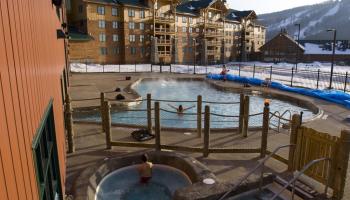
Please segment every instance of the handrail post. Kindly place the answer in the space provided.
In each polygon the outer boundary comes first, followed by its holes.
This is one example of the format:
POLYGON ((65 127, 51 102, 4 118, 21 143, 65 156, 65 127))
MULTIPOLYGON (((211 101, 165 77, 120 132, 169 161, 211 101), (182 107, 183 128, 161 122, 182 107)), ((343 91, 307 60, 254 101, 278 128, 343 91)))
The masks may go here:
POLYGON ((198 95, 197 100, 197 136, 200 138, 202 134, 202 96, 200 95, 198 95))
POLYGON ((154 109, 155 107, 155 113, 154 111, 155 117, 155 147, 156 151, 161 151, 161 147, 160 130, 161 132, 160 127, 160 104, 159 102, 155 102, 154 109))
POLYGON ((104 127, 105 133, 106 145, 106 149, 111 149, 111 122, 110 107, 110 103, 108 101, 104 101, 103 105, 104 109, 104 115, 105 113, 104 119, 105 117, 104 127))
POLYGON ((243 123, 243 137, 247 137, 249 122, 249 110, 250 98, 249 96, 245 96, 244 101, 244 106, 243 123))
POLYGON ((74 132, 73 127, 73 122, 72 111, 70 95, 68 94, 67 93, 66 100, 66 105, 65 103, 66 108, 65 111, 66 117, 65 121, 66 120, 67 135, 68 145, 68 153, 72 153, 75 152, 74 132))
MULTIPOLYGON (((297 133, 301 123, 300 122, 300 117, 298 114, 294 114, 292 117, 291 125, 290 138, 290 144, 292 144, 296 145, 297 143, 297 133)), ((293 171, 295 170, 294 159, 295 152, 296 150, 296 146, 292 146, 294 147, 290 147, 289 151, 288 164, 288 169, 289 171, 293 171)))
POLYGON ((333 166, 333 167, 336 171, 333 170, 334 173, 331 174, 335 176, 333 180, 334 180, 333 185, 334 194, 333 195, 334 199, 340 199, 343 197, 344 193, 344 188, 345 190, 347 172, 349 160, 350 148, 350 130, 343 130, 342 129, 340 138, 338 142, 338 151, 337 151, 335 160, 333 163, 337 166, 333 166))
POLYGON ((208 157, 209 153, 210 131, 210 108, 207 104, 205 107, 205 111, 204 122, 205 120, 204 129, 204 144, 203 153, 203 157, 208 157))
POLYGON ((344 82, 344 92, 346 92, 347 85, 348 79, 348 72, 346 72, 346 74, 344 82))
POLYGON ((261 158, 265 157, 267 148, 267 141, 269 126, 269 112, 270 114, 269 102, 264 101, 266 102, 264 104, 263 121, 262 132, 261 145, 261 149, 260 156, 261 158))
POLYGON ((101 92, 100 95, 100 111, 101 117, 102 131, 105 132, 104 126, 105 120, 104 115, 105 117, 104 110, 104 106, 103 104, 105 100, 105 93, 101 92))
POLYGON ((253 78, 255 78, 256 65, 254 63, 253 70, 253 78))
POLYGON ((240 105, 239 120, 239 125, 238 130, 239 134, 243 134, 243 126, 244 110, 244 101, 245 97, 244 94, 240 94, 240 105))
POLYGON ((148 131, 151 135, 152 133, 152 109, 151 98, 151 94, 147 94, 147 123, 148 131))
POLYGON ((316 88, 318 89, 319 87, 319 83, 320 73, 320 69, 318 69, 317 76, 317 84, 316 88))
POLYGON ((293 83, 294 71, 294 67, 292 67, 292 71, 291 78, 290 86, 293 87, 293 83))
POLYGON ((271 64, 270 71, 270 81, 272 81, 272 71, 273 69, 271 64))

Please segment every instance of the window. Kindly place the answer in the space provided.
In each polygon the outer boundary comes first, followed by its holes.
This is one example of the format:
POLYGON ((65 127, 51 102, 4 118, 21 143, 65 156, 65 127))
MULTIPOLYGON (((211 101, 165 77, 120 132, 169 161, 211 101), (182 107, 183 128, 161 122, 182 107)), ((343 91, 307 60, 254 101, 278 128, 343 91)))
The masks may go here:
POLYGON ((99 41, 101 42, 105 42, 106 41, 106 37, 105 33, 100 33, 99 36, 99 41))
POLYGON ((104 6, 98 6, 97 9, 97 13, 101 15, 104 15, 105 14, 105 10, 104 6))
POLYGON ((112 49, 112 53, 115 55, 119 54, 120 52, 120 51, 119 47, 113 47, 112 49))
POLYGON ((101 28, 105 28, 105 24, 106 24, 104 20, 99 20, 98 23, 98 27, 101 28))
POLYGON ((112 16, 117 16, 118 14, 118 9, 116 8, 112 8, 112 16))
POLYGON ((136 39, 135 35, 129 35, 129 41, 131 42, 135 42, 136 41, 135 37, 136 39))
POLYGON ((199 33, 199 28, 196 28, 196 32, 199 33))
POLYGON ((113 34, 113 41, 115 42, 119 41, 119 36, 117 34, 113 34))
POLYGON ((79 13, 82 13, 83 11, 83 5, 79 5, 78 10, 79 13))
POLYGON ((144 35, 140 35, 140 42, 144 42, 144 35))
POLYGON ((135 29, 135 23, 133 22, 129 22, 129 29, 135 29))
POLYGON ((211 18, 212 18, 212 12, 208 12, 208 17, 211 18))
POLYGON ((43 200, 50 199, 55 199, 62 195, 61 187, 60 182, 61 182, 60 177, 59 163, 58 156, 56 139, 55 126, 54 116, 52 104, 52 101, 50 101, 43 120, 40 127, 37 132, 33 141, 32 147, 33 153, 34 163, 36 171, 37 179, 39 190, 39 199, 43 200))
POLYGON ((141 19, 145 18, 145 12, 146 11, 142 10, 140 12, 140 18, 143 18, 141 19))
POLYGON ((145 54, 145 48, 143 47, 142 46, 140 50, 141 50, 140 54, 141 52, 141 55, 145 54))
POLYGON ((185 32, 187 31, 186 27, 182 27, 182 32, 186 33, 185 32))
POLYGON ((192 27, 189 27, 189 33, 190 33, 194 32, 192 31, 192 27))
POLYGON ((135 15, 135 10, 131 9, 129 9, 128 12, 128 16, 130 17, 134 17, 135 15))
POLYGON ((100 54, 103 55, 107 55, 107 49, 108 48, 102 47, 100 49, 100 54))
POLYGON ((189 23, 192 24, 193 23, 193 19, 190 17, 189 18, 189 23))
POLYGON ((187 18, 183 16, 182 18, 182 22, 185 23, 186 23, 187 19, 187 18))
POLYGON ((112 24, 113 29, 117 29, 118 27, 118 22, 117 21, 113 21, 112 24))
POLYGON ((131 54, 134 54, 132 55, 136 54, 136 47, 131 47, 130 50, 131 50, 131 54))
POLYGON ((186 49, 187 51, 186 47, 183 47, 183 52, 186 53, 186 49))
POLYGON ((142 23, 139 23, 139 26, 140 30, 144 30, 144 23, 140 22, 142 23))

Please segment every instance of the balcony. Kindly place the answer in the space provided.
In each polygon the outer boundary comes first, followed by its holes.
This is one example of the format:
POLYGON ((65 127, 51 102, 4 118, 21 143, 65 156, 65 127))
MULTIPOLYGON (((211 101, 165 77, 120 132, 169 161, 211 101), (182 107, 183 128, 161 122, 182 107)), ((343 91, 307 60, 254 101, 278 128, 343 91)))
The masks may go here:
POLYGON ((169 39, 158 39, 157 42, 158 45, 171 45, 172 43, 173 42, 169 39))
POLYGON ((219 49, 217 50, 207 50, 207 55, 219 55, 220 54, 220 50, 219 49))
POLYGON ((171 34, 175 34, 175 29, 173 28, 165 28, 161 27, 159 28, 155 28, 155 32, 158 33, 164 34, 165 33, 171 34))
POLYGON ((224 35, 223 31, 205 31, 205 37, 223 37, 224 36, 223 33, 224 35))
POLYGON ((156 15, 155 20, 156 23, 175 23, 175 19, 174 16, 168 16, 160 15, 156 15))
POLYGON ((221 46, 222 44, 222 42, 220 41, 207 41, 207 46, 221 46))
POLYGON ((171 51, 158 51, 158 55, 161 57, 166 57, 171 56, 171 51))
POLYGON ((203 26, 206 25, 206 27, 211 28, 224 28, 224 26, 222 22, 209 20, 205 22, 203 21, 199 22, 198 24, 199 26, 203 26))

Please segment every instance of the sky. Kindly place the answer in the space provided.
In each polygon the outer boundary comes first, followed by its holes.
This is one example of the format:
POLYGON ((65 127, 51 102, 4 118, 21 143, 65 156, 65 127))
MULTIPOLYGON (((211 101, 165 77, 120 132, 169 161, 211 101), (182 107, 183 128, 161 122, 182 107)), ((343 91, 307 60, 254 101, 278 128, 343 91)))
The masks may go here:
POLYGON ((324 0, 227 0, 228 4, 229 4, 230 8, 238 10, 255 10, 256 13, 259 14, 269 13, 279 11, 296 7, 305 5, 309 5, 323 2, 324 0))

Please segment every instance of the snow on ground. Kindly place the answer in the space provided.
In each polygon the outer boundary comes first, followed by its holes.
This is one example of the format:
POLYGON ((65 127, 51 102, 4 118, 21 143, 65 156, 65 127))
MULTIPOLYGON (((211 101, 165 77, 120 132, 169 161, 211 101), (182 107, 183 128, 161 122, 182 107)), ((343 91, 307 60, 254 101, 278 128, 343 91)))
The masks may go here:
MULTIPOLYGON (((217 74, 221 72, 222 65, 202 66, 196 66, 194 70, 194 65, 182 65, 176 64, 160 66, 161 65, 142 64, 108 65, 92 64, 72 63, 70 67, 72 72, 134 72, 138 73, 143 72, 166 72, 192 74, 206 74, 213 73, 217 74)), ((234 62, 226 64, 229 70, 229 74, 239 75, 247 77, 255 77, 264 80, 270 78, 271 65, 273 69, 272 80, 288 85, 291 85, 292 75, 292 69, 296 64, 284 63, 279 63, 247 62, 242 63, 234 62), (256 66, 254 71, 254 65, 256 66)), ((298 63, 298 72, 293 72, 293 86, 296 86, 310 88, 316 88, 323 89, 329 87, 329 75, 331 64, 327 63, 313 62, 315 63, 298 63), (318 85, 317 82, 317 72, 318 68, 322 72, 319 78, 318 85)), ((333 87, 340 90, 344 90, 345 73, 350 70, 350 66, 334 66, 334 74, 335 72, 333 87)), ((350 84, 346 85, 348 89, 350 84)))
MULTIPOLYGON (((331 55, 333 52, 330 50, 323 50, 320 46, 319 44, 307 43, 304 44, 305 50, 305 54, 327 54, 331 55)), ((337 49, 336 48, 335 54, 348 55, 350 55, 350 49, 346 49, 345 51, 341 51, 337 49)))

